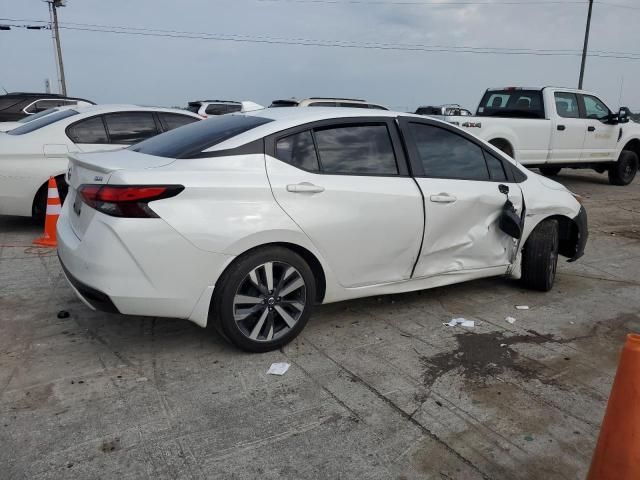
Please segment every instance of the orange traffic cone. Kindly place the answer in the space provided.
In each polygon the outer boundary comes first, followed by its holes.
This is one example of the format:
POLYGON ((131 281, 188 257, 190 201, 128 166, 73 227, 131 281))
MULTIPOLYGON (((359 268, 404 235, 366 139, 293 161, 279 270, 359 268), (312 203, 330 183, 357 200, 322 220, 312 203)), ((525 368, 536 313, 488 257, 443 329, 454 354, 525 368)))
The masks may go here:
POLYGON ((640 479, 640 334, 629 334, 623 349, 607 406, 604 418, 588 476, 588 480, 635 480, 640 479))
POLYGON ((50 177, 48 183, 48 192, 46 213, 44 233, 42 237, 33 241, 34 244, 50 247, 57 247, 56 228, 57 221, 61 210, 61 204, 56 181, 54 177, 50 177))

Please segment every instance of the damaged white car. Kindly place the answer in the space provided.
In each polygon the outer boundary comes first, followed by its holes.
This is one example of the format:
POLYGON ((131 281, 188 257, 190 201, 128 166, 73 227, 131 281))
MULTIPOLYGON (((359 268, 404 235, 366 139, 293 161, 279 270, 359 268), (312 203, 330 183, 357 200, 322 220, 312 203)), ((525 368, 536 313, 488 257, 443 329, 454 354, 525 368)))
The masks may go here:
POLYGON ((394 112, 331 108, 278 108, 212 118, 160 135, 122 151, 72 155, 67 180, 71 187, 58 224, 58 254, 66 275, 78 295, 92 308, 123 314, 184 318, 203 326, 212 325, 237 346, 248 351, 266 351, 280 347, 295 338, 307 322, 315 305, 368 296, 420 290, 490 276, 520 278, 527 287, 545 291, 553 286, 558 255, 574 260, 582 256, 588 236, 586 213, 576 197, 560 184, 527 170, 490 145, 449 124, 424 117, 394 112))

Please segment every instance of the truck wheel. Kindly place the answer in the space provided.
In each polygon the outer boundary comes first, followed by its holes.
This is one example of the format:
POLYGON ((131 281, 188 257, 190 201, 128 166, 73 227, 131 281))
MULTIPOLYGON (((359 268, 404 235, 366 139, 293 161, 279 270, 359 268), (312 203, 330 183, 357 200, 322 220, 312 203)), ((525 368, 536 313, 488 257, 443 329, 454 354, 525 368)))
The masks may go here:
POLYGON ((614 185, 623 186, 630 184, 634 179, 638 169, 638 165, 639 161, 637 153, 627 150, 623 150, 620 155, 619 160, 609 167, 608 174, 610 184, 614 185))
POLYGON ((560 167, 540 167, 539 169, 542 174, 546 176, 555 176, 559 174, 559 172, 563 169, 560 167))
POLYGON ((547 291, 551 290, 555 279, 558 257, 559 235, 559 228, 557 220, 545 220, 538 225, 529 237, 523 249, 522 256, 522 282, 529 288, 542 291, 547 291))

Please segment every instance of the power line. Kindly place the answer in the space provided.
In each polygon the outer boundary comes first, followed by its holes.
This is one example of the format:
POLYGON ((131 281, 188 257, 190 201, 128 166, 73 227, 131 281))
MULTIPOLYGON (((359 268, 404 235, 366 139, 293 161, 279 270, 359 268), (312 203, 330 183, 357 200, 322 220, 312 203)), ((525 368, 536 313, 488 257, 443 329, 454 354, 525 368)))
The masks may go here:
POLYGON ((506 0, 484 1, 476 1, 472 0, 466 1, 439 2, 433 1, 405 0, 390 0, 386 1, 382 0, 287 0, 256 0, 265 3, 289 3, 312 4, 347 5, 353 4, 362 5, 385 5, 396 6, 400 5, 409 6, 442 7, 486 6, 534 6, 557 5, 582 5, 585 1, 575 0, 568 0, 564 1, 554 0, 541 0, 533 2, 527 2, 506 0))
POLYGON ((596 0, 594 3, 612 7, 627 9, 634 10, 640 10, 640 7, 636 6, 622 4, 605 1, 600 1, 596 0))
MULTIPOLYGON (((480 47, 397 43, 363 42, 344 40, 327 40, 303 38, 289 38, 253 35, 233 34, 226 34, 155 29, 135 27, 66 22, 60 24, 59 28, 70 30, 129 35, 171 38, 196 39, 233 42, 325 47, 409 51, 509 55, 558 56, 580 56, 580 50, 562 49, 534 49, 495 47, 480 47)), ((588 56, 592 57, 640 60, 640 53, 604 51, 593 51, 588 56)), ((41 20, 0 18, 3 21, 19 21, 39 23, 48 23, 41 20)), ((17 27, 24 27, 24 25, 11 25, 17 27)))

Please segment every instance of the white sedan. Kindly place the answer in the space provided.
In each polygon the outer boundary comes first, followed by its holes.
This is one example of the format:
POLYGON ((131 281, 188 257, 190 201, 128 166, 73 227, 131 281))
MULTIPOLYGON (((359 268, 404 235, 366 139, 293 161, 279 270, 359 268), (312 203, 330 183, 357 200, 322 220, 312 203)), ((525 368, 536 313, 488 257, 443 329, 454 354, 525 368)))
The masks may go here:
POLYGON ((64 177, 67 170, 69 153, 121 149, 132 144, 183 125, 200 120, 197 115, 183 110, 155 107, 143 107, 131 105, 93 105, 89 106, 61 107, 57 111, 35 118, 31 118, 10 131, 0 134, 0 215, 12 215, 42 217, 46 206, 47 183, 50 176, 56 177, 62 200, 66 194, 67 186, 64 177))
POLYGON ((361 297, 425 289, 490 276, 518 277, 529 287, 545 291, 553 286, 558 254, 575 260, 583 254, 588 235, 585 211, 572 193, 556 182, 526 170, 492 146, 451 125, 434 119, 394 112, 330 108, 285 108, 211 118, 158 136, 118 152, 70 155, 70 192, 57 226, 59 257, 68 280, 82 300, 92 308, 123 314, 185 318, 203 327, 211 324, 238 347, 252 352, 276 349, 297 336, 308 320, 314 305, 361 297))

